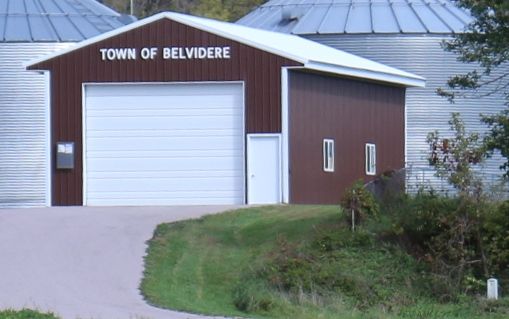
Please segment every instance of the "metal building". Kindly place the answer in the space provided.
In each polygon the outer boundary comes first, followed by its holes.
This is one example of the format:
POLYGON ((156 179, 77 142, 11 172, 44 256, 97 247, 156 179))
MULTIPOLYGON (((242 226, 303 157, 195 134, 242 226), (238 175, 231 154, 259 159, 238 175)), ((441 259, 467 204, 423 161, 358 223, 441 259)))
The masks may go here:
MULTIPOLYGON (((454 1, 446 0, 273 0, 266 3, 239 20, 238 24, 269 30, 298 35, 308 39, 420 75, 426 78, 426 88, 411 88, 407 90, 406 101, 406 154, 408 186, 410 190, 426 183, 431 183, 436 189, 446 187, 444 182, 433 177, 434 172, 429 168, 426 158, 429 148, 425 141, 428 132, 438 130, 444 133, 448 131, 451 112, 460 112, 468 127, 471 131, 485 132, 486 128, 479 120, 479 113, 488 114, 498 112, 504 108, 504 95, 494 94, 480 98, 457 99, 456 104, 451 104, 445 99, 437 96, 436 91, 438 87, 445 87, 447 79, 452 75, 465 73, 472 70, 472 66, 458 62, 453 54, 445 52, 441 46, 442 41, 450 39, 453 34, 462 32, 472 19, 468 12, 455 6, 454 1)), ((487 181, 492 181, 501 175, 499 168, 502 162, 501 156, 496 156, 485 164, 483 172, 487 181)), ((503 71, 508 72, 509 68, 500 69, 492 75, 500 75, 503 71)), ((478 93, 482 95, 490 89, 487 88, 478 93)))
POLYGON ((52 205, 146 205, 300 203, 338 203, 344 188, 358 178, 372 179, 376 172, 402 168, 404 164, 404 99, 406 86, 424 86, 424 78, 298 37, 207 19, 167 12, 150 17, 82 42, 76 46, 30 62, 28 69, 50 72, 51 83, 51 125, 54 160, 51 169, 52 205))
POLYGON ((0 0, 0 207, 44 206, 50 203, 49 195, 47 191, 49 183, 50 148, 49 139, 49 101, 46 75, 26 71, 24 63, 33 59, 70 46, 75 43, 121 26, 131 21, 130 17, 123 17, 114 11, 93 0, 0 0))

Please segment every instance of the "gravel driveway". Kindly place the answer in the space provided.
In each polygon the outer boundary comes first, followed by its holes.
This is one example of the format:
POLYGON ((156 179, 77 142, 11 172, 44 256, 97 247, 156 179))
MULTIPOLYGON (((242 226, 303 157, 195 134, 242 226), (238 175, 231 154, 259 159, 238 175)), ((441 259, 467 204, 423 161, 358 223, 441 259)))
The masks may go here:
POLYGON ((130 207, 100 208, 78 207, 0 210, 0 309, 27 307, 44 311, 53 311, 64 319, 80 319, 179 318, 204 318, 204 317, 163 310, 147 305, 140 294, 138 288, 142 275, 146 241, 151 238, 156 225, 160 223, 195 218, 208 214, 235 208, 222 206, 186 206, 184 207, 130 207))

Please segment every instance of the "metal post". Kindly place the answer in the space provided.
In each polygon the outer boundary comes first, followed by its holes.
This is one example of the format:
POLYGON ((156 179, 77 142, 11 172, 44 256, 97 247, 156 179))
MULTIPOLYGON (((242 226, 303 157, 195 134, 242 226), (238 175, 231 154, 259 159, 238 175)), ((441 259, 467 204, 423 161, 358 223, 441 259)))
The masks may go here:
POLYGON ((134 16, 134 0, 130 0, 130 15, 133 16, 134 16))

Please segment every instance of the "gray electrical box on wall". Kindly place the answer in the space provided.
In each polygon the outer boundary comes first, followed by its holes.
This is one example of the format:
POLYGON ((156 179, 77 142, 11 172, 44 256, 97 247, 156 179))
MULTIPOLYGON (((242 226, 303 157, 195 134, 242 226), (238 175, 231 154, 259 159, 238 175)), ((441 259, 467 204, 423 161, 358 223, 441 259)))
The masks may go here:
POLYGON ((57 142, 57 152, 56 161, 57 159, 56 168, 59 169, 74 169, 74 142, 57 142))

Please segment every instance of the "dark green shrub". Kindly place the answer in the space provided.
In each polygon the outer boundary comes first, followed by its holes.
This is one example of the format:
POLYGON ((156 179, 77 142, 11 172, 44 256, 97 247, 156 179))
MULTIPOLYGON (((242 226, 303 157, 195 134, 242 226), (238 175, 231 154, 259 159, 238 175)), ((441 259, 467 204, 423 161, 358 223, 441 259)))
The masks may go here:
POLYGON ((484 219, 482 227, 482 241, 488 262, 490 275, 504 280, 509 281, 509 201, 506 201, 497 205, 491 205, 491 209, 484 215, 484 219))
POLYGON ((345 211, 345 215, 349 224, 351 223, 351 212, 353 211, 354 215, 355 225, 357 225, 369 218, 377 218, 379 211, 379 206, 375 198, 371 192, 365 188, 362 181, 357 181, 350 187, 345 191, 342 199, 341 200, 341 205, 345 211))
POLYGON ((397 234, 405 234, 408 239, 414 244, 423 248, 430 244, 431 239, 443 232, 447 227, 448 222, 452 219, 458 207, 459 203, 458 199, 439 196, 435 194, 422 192, 413 197, 407 196, 401 197, 397 199, 398 203, 393 203, 389 206, 390 210, 384 209, 384 213, 390 214, 393 221, 393 231, 397 234))

